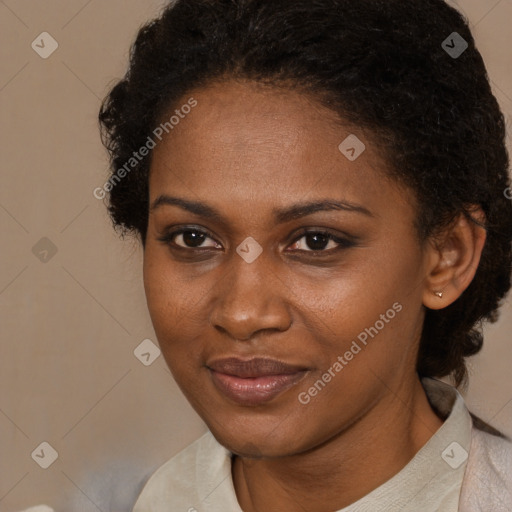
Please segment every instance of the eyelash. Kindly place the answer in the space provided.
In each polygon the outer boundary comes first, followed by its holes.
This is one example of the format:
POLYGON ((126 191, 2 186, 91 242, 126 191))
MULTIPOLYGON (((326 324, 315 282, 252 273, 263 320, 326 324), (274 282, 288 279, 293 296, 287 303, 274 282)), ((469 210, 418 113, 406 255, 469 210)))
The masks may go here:
MULTIPOLYGON (((317 230, 305 230, 300 232, 294 239, 290 245, 293 245, 305 236, 312 235, 320 235, 328 241, 333 241, 340 245, 334 249, 324 250, 304 250, 298 249, 291 252, 298 252, 307 253, 315 255, 331 254, 340 250, 349 248, 354 246, 356 243, 348 239, 338 237, 330 232, 319 229, 317 230)), ((175 237, 186 232, 196 233, 210 238, 215 241, 215 237, 209 232, 207 230, 194 228, 180 228, 180 229, 166 233, 157 239, 159 241, 171 247, 190 252, 197 251, 204 251, 212 248, 208 247, 204 248, 199 247, 195 248, 191 247, 188 248, 176 245, 173 241, 175 237)))

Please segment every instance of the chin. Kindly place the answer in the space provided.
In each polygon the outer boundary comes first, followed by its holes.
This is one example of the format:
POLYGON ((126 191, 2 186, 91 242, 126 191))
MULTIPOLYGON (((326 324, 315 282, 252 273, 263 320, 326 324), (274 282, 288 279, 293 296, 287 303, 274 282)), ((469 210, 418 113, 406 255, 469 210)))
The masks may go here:
MULTIPOLYGON (((305 440, 301 440, 296 430, 292 432, 280 426, 280 422, 273 421, 259 426, 249 422, 247 427, 241 422, 237 420, 229 421, 225 423, 217 420, 213 422, 206 420, 205 421, 209 429, 218 442, 230 451, 241 457, 250 458, 272 458, 289 456, 307 450, 308 446, 302 446, 305 440), (229 428, 223 428, 218 425, 229 424, 229 428)), ((305 432, 302 425, 301 432, 305 432)))
POLYGON ((238 456, 251 459, 274 458, 284 457, 292 454, 290 451, 290 443, 269 442, 268 439, 262 439, 260 442, 256 439, 250 437, 242 438, 239 436, 235 438, 224 435, 218 436, 214 433, 217 441, 231 452, 238 456))

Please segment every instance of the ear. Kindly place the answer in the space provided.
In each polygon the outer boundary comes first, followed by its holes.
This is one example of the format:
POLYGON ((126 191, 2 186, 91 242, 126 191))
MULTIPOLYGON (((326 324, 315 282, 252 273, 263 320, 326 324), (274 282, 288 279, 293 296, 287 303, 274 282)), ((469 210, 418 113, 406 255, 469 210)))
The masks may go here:
POLYGON ((471 218, 461 213, 453 223, 434 239, 429 242, 427 275, 423 295, 423 304, 427 307, 435 310, 444 308, 457 300, 470 284, 474 277, 479 264, 486 238, 485 221, 485 215, 480 206, 473 206, 470 211, 471 218))

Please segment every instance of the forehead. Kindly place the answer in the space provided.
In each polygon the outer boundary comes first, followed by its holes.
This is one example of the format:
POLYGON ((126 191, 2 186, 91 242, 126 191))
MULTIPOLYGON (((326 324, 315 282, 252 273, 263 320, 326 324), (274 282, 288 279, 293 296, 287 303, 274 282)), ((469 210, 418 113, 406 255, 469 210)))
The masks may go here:
MULTIPOLYGON (((241 204, 251 199, 253 206, 266 204, 281 205, 287 198, 306 199, 325 197, 343 198, 355 202, 383 199, 383 188, 397 186, 386 178, 386 163, 383 156, 364 130, 349 124, 311 97, 297 91, 272 88, 251 82, 227 82, 191 91, 178 102, 169 113, 168 117, 192 98, 197 104, 188 114, 182 113, 179 121, 154 149, 150 177, 150 192, 152 201, 161 193, 178 192, 191 198, 215 198, 214 194, 224 201, 241 204), (353 142, 359 140, 364 146, 362 153, 353 161, 338 147, 347 139, 353 142)), ((361 152, 362 145, 355 149, 361 152)))

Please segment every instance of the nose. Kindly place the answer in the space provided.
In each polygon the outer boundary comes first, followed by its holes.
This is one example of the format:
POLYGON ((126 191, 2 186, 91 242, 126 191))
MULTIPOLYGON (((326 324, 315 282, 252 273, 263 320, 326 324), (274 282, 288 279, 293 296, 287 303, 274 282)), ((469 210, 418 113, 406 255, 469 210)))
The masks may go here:
POLYGON ((237 261, 226 264, 228 270, 219 284, 210 317, 210 323, 224 334, 235 340, 242 341, 250 341, 262 331, 275 331, 280 332, 288 330, 292 322, 290 302, 291 291, 283 280, 271 266, 264 252, 254 261, 249 264, 236 254, 237 261))

